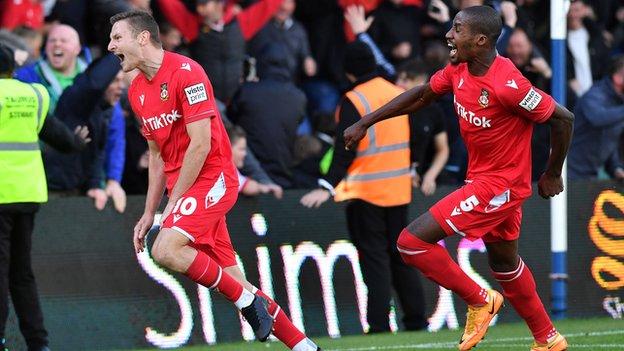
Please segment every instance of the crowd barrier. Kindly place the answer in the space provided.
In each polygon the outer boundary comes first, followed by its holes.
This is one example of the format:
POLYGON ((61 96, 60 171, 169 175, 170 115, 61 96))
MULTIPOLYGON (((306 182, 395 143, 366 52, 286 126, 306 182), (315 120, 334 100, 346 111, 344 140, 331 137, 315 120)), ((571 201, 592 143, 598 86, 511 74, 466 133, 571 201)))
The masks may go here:
MULTIPOLYGON (((130 197, 125 215, 108 208, 98 213, 87 198, 52 199, 38 214, 33 242, 33 262, 52 350, 102 350, 211 344, 254 338, 251 330, 242 323, 234 308, 220 296, 194 284, 181 275, 166 271, 157 266, 147 252, 137 255, 132 251, 132 229, 143 210, 144 197, 130 197)), ((338 336, 362 333, 366 328, 366 287, 363 283, 356 250, 348 240, 343 204, 328 203, 319 209, 305 209, 298 203, 303 191, 286 192, 281 202, 268 196, 257 198, 241 198, 228 217, 228 225, 239 260, 249 280, 277 299, 296 324, 312 336, 338 336)), ((579 182, 569 184, 568 229, 568 317, 609 316, 620 319, 624 311, 624 198, 621 184, 606 182, 579 182)), ((521 256, 534 272, 539 292, 548 309, 550 284, 549 202, 536 195, 525 202, 520 249, 521 256)), ((464 323, 465 304, 445 290, 423 279, 431 330, 458 327, 464 323)), ((446 245, 452 257, 483 286, 499 287, 490 276, 483 242, 470 242, 457 237, 447 240, 446 245)), ((416 193, 410 211, 412 219, 452 189, 442 187, 434 197, 426 198, 416 193)), ((7 328, 8 345, 23 344, 15 316, 11 311, 7 328)), ((498 317, 498 323, 519 320, 510 305, 498 317)), ((390 313, 393 328, 401 328, 401 311, 399 306, 390 313)))

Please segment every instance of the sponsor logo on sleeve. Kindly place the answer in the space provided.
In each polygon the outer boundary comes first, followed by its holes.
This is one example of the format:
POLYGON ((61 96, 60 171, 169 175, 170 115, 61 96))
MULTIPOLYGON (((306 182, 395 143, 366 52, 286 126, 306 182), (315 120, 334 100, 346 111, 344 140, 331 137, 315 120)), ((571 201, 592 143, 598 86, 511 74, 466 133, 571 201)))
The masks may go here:
POLYGON ((204 101, 208 100, 207 92, 203 83, 199 83, 188 87, 184 89, 189 105, 192 105, 204 101))
POLYGON ((523 99, 519 104, 519 106, 520 106, 528 111, 533 111, 539 104, 542 99, 542 95, 536 91, 532 86, 529 91, 523 99))
POLYGON ((181 69, 186 70, 190 72, 191 71, 191 67, 189 63, 188 62, 184 62, 183 64, 182 62, 181 69))

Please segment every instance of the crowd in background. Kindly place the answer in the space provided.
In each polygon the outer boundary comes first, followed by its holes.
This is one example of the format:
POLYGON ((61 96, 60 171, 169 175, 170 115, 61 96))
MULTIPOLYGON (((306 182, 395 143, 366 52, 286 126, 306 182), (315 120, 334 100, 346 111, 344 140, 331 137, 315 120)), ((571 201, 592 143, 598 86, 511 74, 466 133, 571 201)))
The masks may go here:
MULTIPOLYGON (((51 94, 51 113, 70 127, 88 124, 93 142, 81 154, 65 155, 43 146, 49 193, 53 196, 89 195, 100 210, 110 201, 118 211, 124 212, 126 194, 145 194, 147 187, 147 145, 141 134, 141 125, 130 109, 125 91, 133 75, 120 73, 119 58, 107 53, 111 15, 131 9, 151 11, 159 22, 164 49, 189 55, 207 71, 232 141, 235 162, 240 171, 241 193, 248 195, 270 193, 279 198, 284 189, 314 188, 331 163, 336 107, 343 92, 350 88, 344 72, 344 47, 353 40, 364 42, 374 52, 380 76, 406 89, 427 81, 430 75, 448 63, 448 49, 443 35, 450 29, 453 15, 463 8, 484 3, 492 6, 501 14, 505 28, 496 46, 500 55, 508 57, 535 86, 549 93, 552 74, 550 63, 549 0, 490 1, 486 0, 65 0, 0 0, 0 41, 14 48, 20 65, 15 77, 24 82, 41 82, 51 94)), ((624 1, 612 0, 572 1, 568 14, 566 106, 576 114, 575 135, 568 163, 571 179, 610 177, 624 180, 624 167, 620 159, 622 129, 624 125, 624 59, 618 56, 624 44, 624 1)), ((444 96, 435 104, 410 117, 414 185, 430 196, 440 184, 462 184, 468 158, 461 139, 452 96, 444 96)), ((543 171, 549 152, 549 127, 537 125, 533 137, 533 180, 543 171)))

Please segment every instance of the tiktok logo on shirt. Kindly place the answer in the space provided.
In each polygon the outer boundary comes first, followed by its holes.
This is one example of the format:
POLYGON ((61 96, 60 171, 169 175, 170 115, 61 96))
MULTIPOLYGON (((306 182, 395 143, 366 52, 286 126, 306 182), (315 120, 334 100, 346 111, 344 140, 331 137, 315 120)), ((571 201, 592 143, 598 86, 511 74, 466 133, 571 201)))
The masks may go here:
POLYGON ((172 110, 171 113, 163 113, 159 115, 161 116, 156 116, 148 118, 142 118, 143 123, 148 131, 153 131, 167 126, 171 124, 183 116, 179 114, 177 110, 172 110))
POLYGON ((482 117, 477 116, 474 112, 468 110, 456 100, 454 96, 454 103, 456 107, 457 116, 478 127, 487 128, 491 128, 491 119, 487 119, 486 117, 480 116, 482 117))

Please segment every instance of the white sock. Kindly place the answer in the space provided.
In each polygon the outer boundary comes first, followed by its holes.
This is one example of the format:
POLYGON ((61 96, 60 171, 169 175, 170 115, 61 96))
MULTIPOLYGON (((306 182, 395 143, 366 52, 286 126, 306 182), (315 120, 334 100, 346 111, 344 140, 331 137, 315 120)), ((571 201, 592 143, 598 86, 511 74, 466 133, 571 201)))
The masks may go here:
POLYGON ((243 289, 243 291, 241 295, 234 304, 235 304, 238 309, 243 309, 241 308, 247 307, 251 305, 255 297, 255 295, 251 292, 245 289, 243 289))
POLYGON ((294 351, 316 351, 318 347, 315 343, 308 338, 305 338, 295 345, 292 349, 294 351))

